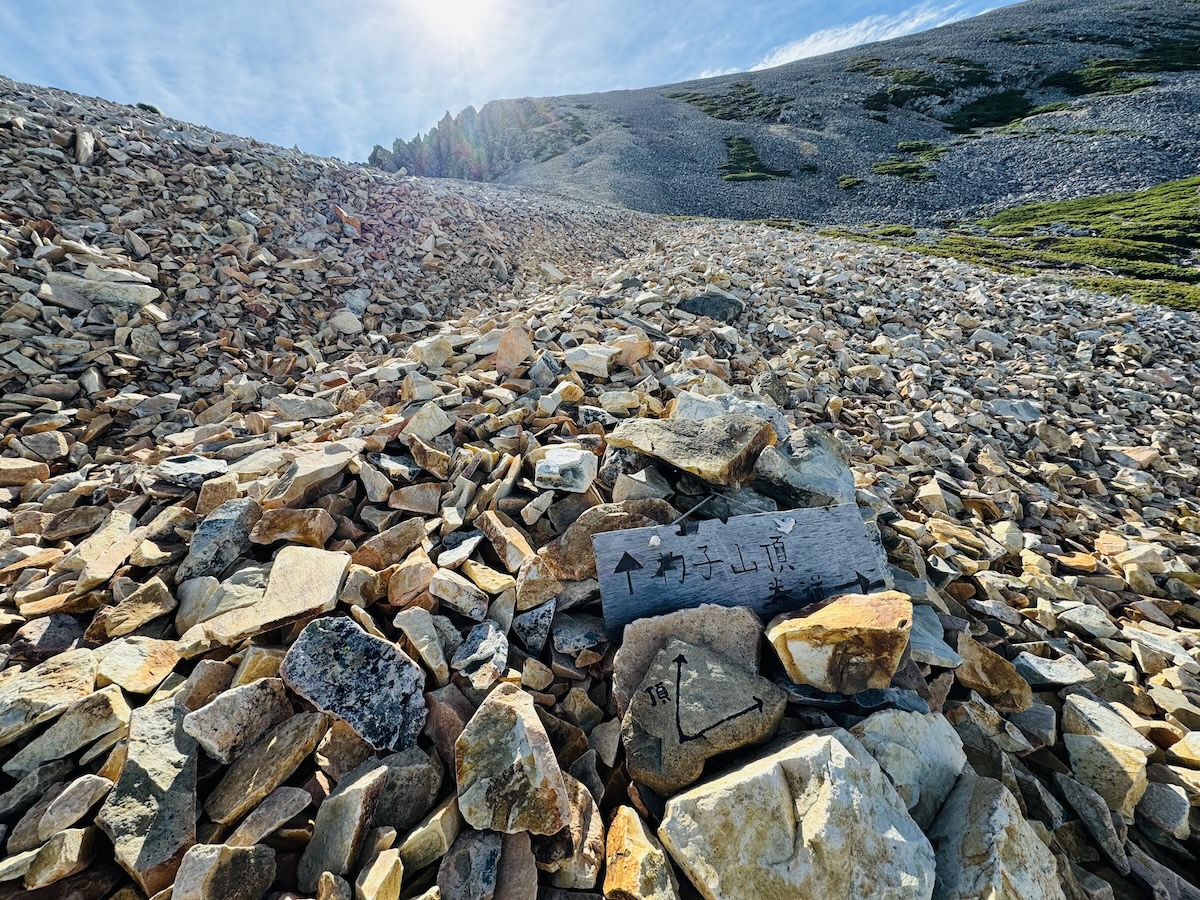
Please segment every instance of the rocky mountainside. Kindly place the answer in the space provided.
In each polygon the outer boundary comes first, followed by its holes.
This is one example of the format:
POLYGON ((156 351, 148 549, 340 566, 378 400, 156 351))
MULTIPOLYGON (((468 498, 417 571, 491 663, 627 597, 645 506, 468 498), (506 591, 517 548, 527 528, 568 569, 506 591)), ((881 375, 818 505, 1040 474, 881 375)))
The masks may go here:
MULTIPOLYGON (((752 222, 680 222, 518 188, 408 177, 316 158, 64 92, 0 83, 0 900, 271 900, 807 898, 1200 898, 1200 322, 1194 315, 907 250, 752 222), (779 544, 822 538, 833 515, 878 539, 878 583, 857 573, 860 593, 770 588, 780 615, 760 620, 761 595, 708 591, 706 602, 611 627, 592 538, 652 526, 676 534, 767 513, 769 534, 739 564, 782 582, 811 561, 779 555, 779 544)), ((629 543, 651 593, 733 559, 651 555, 629 543)))
POLYGON ((528 185, 582 198, 598 197, 643 211, 750 219, 780 218, 839 224, 870 222, 925 224, 973 217, 1002 206, 1143 188, 1196 174, 1200 159, 1194 124, 1200 116, 1200 8, 1195 0, 1105 1, 1081 5, 1067 0, 1029 0, 942 28, 769 69, 638 90, 490 103, 442 120, 429 134, 372 152, 370 161, 386 170, 528 185))

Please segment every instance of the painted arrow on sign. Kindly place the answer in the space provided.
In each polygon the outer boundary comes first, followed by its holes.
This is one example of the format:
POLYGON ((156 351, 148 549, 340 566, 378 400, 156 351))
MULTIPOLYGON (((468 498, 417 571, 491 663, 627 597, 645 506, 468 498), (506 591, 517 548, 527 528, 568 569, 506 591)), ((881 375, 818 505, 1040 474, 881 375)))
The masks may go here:
POLYGON ((624 552, 621 558, 614 569, 614 574, 626 574, 627 578, 629 593, 633 595, 632 572, 644 568, 642 564, 639 562, 627 552, 624 552))
POLYGON ((762 713, 766 704, 762 698, 754 696, 755 702, 746 708, 725 717, 693 734, 686 734, 682 728, 680 714, 680 694, 682 667, 688 662, 684 654, 679 654, 673 661, 676 665, 677 669, 675 699, 675 715, 678 737, 681 744, 700 739, 719 726, 756 711, 762 713))

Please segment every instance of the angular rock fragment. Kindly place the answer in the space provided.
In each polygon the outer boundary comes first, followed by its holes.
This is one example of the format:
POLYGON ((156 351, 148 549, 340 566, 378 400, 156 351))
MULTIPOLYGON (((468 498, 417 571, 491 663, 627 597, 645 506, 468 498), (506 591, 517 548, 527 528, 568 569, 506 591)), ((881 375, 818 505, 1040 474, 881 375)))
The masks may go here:
POLYGON ((604 896, 613 900, 679 900, 679 888, 674 871, 662 846, 650 831, 635 810, 627 806, 619 806, 608 827, 606 849, 605 876, 603 886, 604 896))
POLYGON ((39 725, 56 717, 73 703, 90 694, 94 688, 99 666, 92 650, 80 649, 62 653, 26 671, 9 675, 0 681, 0 747, 9 745, 39 725))
POLYGON ((884 688, 889 685, 908 643, 913 615, 911 601, 907 595, 893 591, 866 595, 844 595, 834 598, 818 611, 802 618, 781 616, 768 625, 767 636, 792 680, 799 684, 811 685, 825 691, 852 694, 872 688, 884 688))
POLYGON ((197 766, 197 745, 182 727, 187 710, 171 699, 134 709, 130 720, 126 762, 114 787, 96 817, 96 823, 113 843, 117 861, 147 895, 153 895, 172 883, 185 853, 195 843, 197 766))
POLYGON ((267 892, 276 875, 275 851, 266 846, 231 846, 224 844, 197 844, 188 850, 182 861, 173 886, 172 900, 216 900, 221 897, 230 900, 258 900, 267 892))
POLYGON ((1025 820, 1015 799, 1005 786, 994 779, 965 775, 950 794, 928 835, 937 851, 937 884, 934 896, 955 900, 990 897, 1066 899, 1059 881, 1056 861, 1037 833, 1025 820))
POLYGON ((189 551, 176 573, 176 583, 181 583, 189 579, 210 575, 219 578, 249 546, 249 535, 262 513, 260 505, 250 498, 228 500, 210 513, 200 524, 189 546, 189 551))
POLYGON ((275 678, 263 678, 221 693, 211 702, 190 713, 184 718, 183 729, 197 741, 207 754, 222 763, 228 764, 267 732, 292 714, 291 705, 287 699, 282 680, 275 678))
POLYGON ((197 626, 200 633, 193 635, 193 628, 181 638, 180 644, 189 644, 189 639, 232 646, 247 638, 298 618, 329 612, 335 605, 350 563, 350 554, 287 545, 275 557, 265 592, 259 601, 221 613, 197 626))
POLYGON ((321 709, 331 712, 346 722, 369 743, 378 749, 404 750, 414 745, 425 720, 424 671, 391 642, 369 635, 351 619, 325 617, 310 622, 288 651, 279 674, 289 687, 321 709))
POLYGON ((658 834, 670 856, 704 896, 714 898, 793 896, 876 896, 883 884, 892 898, 928 898, 933 894, 935 875, 934 850, 875 761, 850 734, 838 728, 806 735, 769 754, 670 798, 658 834))
POLYGON ((343 876, 351 872, 374 816, 375 808, 385 783, 387 768, 377 760, 369 760, 345 776, 334 791, 318 809, 313 828, 313 836, 297 866, 297 879, 302 889, 310 891, 315 889, 323 871, 343 876))
POLYGON ((291 776, 304 759, 312 753, 328 726, 326 716, 320 713, 303 713, 294 716, 278 725, 235 760, 205 802, 205 810, 213 821, 228 825, 242 817, 291 776))
POLYGON ((548 738, 529 695, 511 684, 501 683, 494 688, 465 727, 455 743, 455 763, 459 807, 465 820, 473 827, 509 833, 527 831, 537 834, 553 834, 566 826, 569 816, 569 801, 564 780, 548 738))
POLYGON ((735 486, 748 479, 760 451, 776 442, 774 430, 768 422, 742 414, 726 414, 702 421, 634 419, 621 424, 608 435, 609 446, 621 449, 630 449, 658 459, 711 483, 726 486, 735 486))

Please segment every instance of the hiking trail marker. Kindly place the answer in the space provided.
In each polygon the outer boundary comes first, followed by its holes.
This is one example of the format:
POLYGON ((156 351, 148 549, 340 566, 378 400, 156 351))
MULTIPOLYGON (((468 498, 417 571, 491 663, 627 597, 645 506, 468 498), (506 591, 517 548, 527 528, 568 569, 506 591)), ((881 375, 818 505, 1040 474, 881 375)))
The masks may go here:
POLYGON ((795 510, 615 531, 593 535, 606 628, 611 637, 619 637, 625 625, 634 620, 708 603, 750 607, 766 622, 777 615, 841 593, 864 593, 891 587, 891 579, 878 534, 867 527, 856 504, 795 510))

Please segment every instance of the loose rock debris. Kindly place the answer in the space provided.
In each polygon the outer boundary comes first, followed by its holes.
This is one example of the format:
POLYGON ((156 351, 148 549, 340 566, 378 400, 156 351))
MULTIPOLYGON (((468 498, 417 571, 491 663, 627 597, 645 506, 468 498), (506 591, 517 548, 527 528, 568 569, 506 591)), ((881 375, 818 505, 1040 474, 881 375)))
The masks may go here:
POLYGON ((0 897, 375 898, 970 897, 1196 897, 1200 786, 1200 481, 1195 449, 1200 332, 1193 318, 938 260, 745 223, 673 223, 516 191, 399 178, 212 133, 98 101, 2 82, 0 113, 0 373, 3 453, 0 457, 0 897), (693 521, 848 504, 881 533, 892 590, 852 591, 798 605, 766 623, 733 596, 606 630, 592 535, 693 521), (726 297, 730 323, 688 313, 684 300, 726 297))

